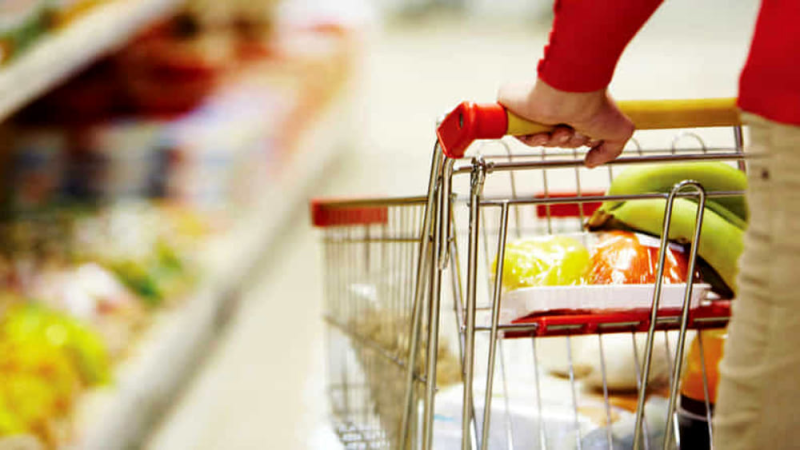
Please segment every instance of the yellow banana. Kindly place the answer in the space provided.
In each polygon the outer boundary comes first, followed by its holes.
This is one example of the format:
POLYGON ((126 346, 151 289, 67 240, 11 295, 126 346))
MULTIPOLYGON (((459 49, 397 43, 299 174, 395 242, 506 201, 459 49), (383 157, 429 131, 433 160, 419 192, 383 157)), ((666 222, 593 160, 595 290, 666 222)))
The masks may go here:
MULTIPOLYGON (((748 185, 745 173, 723 162, 689 162, 687 163, 674 163, 631 167, 616 175, 609 188, 607 195, 627 195, 647 193, 669 193, 675 184, 690 179, 699 182, 708 192, 721 191, 744 191, 748 185)), ((731 219, 734 224, 744 229, 748 218, 748 211, 744 196, 707 198, 707 207, 727 218, 732 216, 725 213, 722 208, 726 209, 742 220, 731 219)), ((603 209, 610 210, 619 205, 622 201, 609 201, 604 203, 603 209)))

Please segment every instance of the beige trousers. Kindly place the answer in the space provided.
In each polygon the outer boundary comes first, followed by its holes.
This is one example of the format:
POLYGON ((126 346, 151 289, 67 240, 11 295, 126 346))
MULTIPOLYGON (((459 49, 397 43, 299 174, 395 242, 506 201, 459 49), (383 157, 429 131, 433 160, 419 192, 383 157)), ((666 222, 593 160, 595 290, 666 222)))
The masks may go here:
POLYGON ((765 449, 800 449, 800 127, 778 124, 753 115, 745 115, 744 119, 750 129, 751 145, 747 151, 757 157, 748 162, 748 200, 750 211, 750 224, 745 236, 745 251, 740 261, 739 294, 734 306, 724 357, 720 364, 721 375, 715 414, 714 442, 716 450, 765 449))

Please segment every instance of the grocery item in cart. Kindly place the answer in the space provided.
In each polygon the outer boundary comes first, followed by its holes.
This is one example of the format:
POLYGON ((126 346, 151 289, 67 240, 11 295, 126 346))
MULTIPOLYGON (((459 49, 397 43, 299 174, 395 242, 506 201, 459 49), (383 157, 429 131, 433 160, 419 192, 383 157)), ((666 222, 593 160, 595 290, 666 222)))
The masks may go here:
POLYGON ((678 411, 678 421, 683 447, 701 450, 710 448, 709 420, 712 416, 716 399, 719 376, 718 367, 724 352, 724 346, 727 339, 727 330, 704 330, 696 336, 692 343, 686 358, 686 365, 682 375, 678 411))
MULTIPOLYGON (((583 284, 589 261, 589 253, 583 244, 576 239, 566 236, 542 236, 515 241, 506 245, 502 280, 505 290, 512 290, 524 287, 539 286, 565 286, 583 284)), ((494 274, 497 262, 495 261, 492 268, 494 274)))
MULTIPOLYGON (((373 280, 362 282, 353 282, 346 288, 353 297, 360 300, 359 313, 352 318, 348 326, 360 336, 376 343, 391 354, 404 355, 408 350, 409 341, 402 339, 405 332, 404 320, 391 305, 391 300, 396 298, 402 288, 398 283, 397 277, 387 273, 376 276, 373 280)), ((442 337, 438 342, 437 385, 444 387, 452 385, 460 381, 460 366, 446 338, 442 337)), ((424 366, 424 359, 417 362, 420 367, 424 366)))
MULTIPOLYGON (((631 392, 637 389, 637 368, 645 351, 647 333, 625 334, 606 334, 600 337, 593 336, 550 337, 537 339, 537 351, 543 368, 556 375, 565 377, 569 375, 570 370, 590 388, 600 391, 605 387, 611 392, 631 392), (603 347, 601 360, 600 339, 603 347)), ((676 349, 678 339, 677 332, 656 333, 654 337, 651 372, 647 380, 657 386, 668 380, 671 363, 668 357, 668 349, 676 349)))
MULTIPOLYGON (((705 208, 697 254, 717 273, 723 285, 716 284, 714 288, 723 291, 730 289, 736 291, 735 277, 738 272, 738 259, 743 250, 743 230, 709 208, 705 208)), ((601 208, 589 219, 588 225, 589 229, 633 229, 657 236, 661 236, 667 200, 660 198, 653 199, 640 199, 624 202, 608 210, 601 208)), ((669 239, 681 243, 691 242, 695 229, 697 204, 685 198, 676 198, 673 205, 669 239)))
MULTIPOLYGON (((546 448, 561 449, 574 447, 576 433, 587 435, 598 428, 598 424, 591 415, 580 413, 576 422, 572 406, 566 401, 549 400, 543 405, 541 416, 536 407, 536 400, 532 398, 526 405, 516 400, 520 397, 497 394, 499 398, 492 406, 492 413, 499 425, 492 428, 489 437, 489 448, 509 448, 508 429, 516 431, 513 436, 513 448, 530 449, 542 448, 540 443, 541 435, 545 436, 546 448), (504 404, 505 400, 512 402, 507 410, 504 404)), ((436 428, 433 447, 438 450, 461 450, 461 417, 462 385, 444 390, 438 396, 434 421, 436 428)), ((614 409, 614 416, 631 417, 630 413, 614 409)), ((483 392, 478 392, 476 398, 481 400, 483 392)), ((476 402, 476 408, 482 409, 483 405, 476 402)), ((587 402, 581 402, 581 406, 585 406, 587 402)))
MULTIPOLYGON (((631 414, 611 425, 612 446, 608 442, 608 431, 604 428, 599 428, 590 432, 582 438, 580 447, 567 447, 571 448, 580 448, 584 450, 629 450, 634 448, 635 419, 631 414)), ((653 448, 662 449, 664 444, 666 419, 668 412, 668 400, 658 396, 651 396, 645 405, 645 438, 649 442, 642 448, 653 448)), ((694 447, 681 447, 685 449, 694 447)))
MULTIPOLYGON (((503 295, 500 317, 500 323, 508 323, 522 319, 557 314, 585 314, 609 312, 624 312, 647 311, 652 305, 655 283, 631 285, 613 285, 549 286, 516 289, 503 295)), ((660 310, 680 308, 683 304, 686 287, 685 283, 679 284, 666 284, 662 286, 659 306, 660 310)), ((711 286, 704 283, 693 283, 689 307, 694 309, 707 297, 711 286)))
MULTIPOLYGON (((687 162, 629 167, 614 177, 606 193, 609 196, 655 193, 669 193, 676 184, 684 180, 694 180, 700 183, 707 193, 722 192, 744 192, 747 187, 747 179, 745 173, 724 162, 712 161, 710 162, 687 162)), ((724 216, 737 225, 745 226, 748 219, 748 211, 745 197, 741 195, 730 195, 732 196, 706 198, 706 207, 724 216)), ((603 203, 603 209, 610 210, 623 202, 616 200, 610 200, 603 203)))
MULTIPOLYGON (((601 234, 597 243, 593 246, 588 281, 592 284, 604 285, 609 284, 636 284, 655 283, 656 278, 659 252, 659 240, 640 234, 626 231, 617 230, 601 234)), ((684 249, 676 246, 668 246, 663 273, 664 283, 685 283, 687 279, 688 262, 684 249)))
POLYGON ((681 379, 681 393, 688 398, 702 402, 705 397, 704 391, 708 390, 708 401, 713 405, 716 399, 719 374, 718 366, 723 356, 725 343, 727 339, 727 329, 703 331, 692 343, 686 359, 686 367, 681 379), (700 340, 702 338, 702 351, 700 340))
MULTIPOLYGON (((383 357, 377 358, 370 352, 355 352, 355 359, 358 377, 364 377, 369 396, 375 401, 371 406, 379 420, 390 429, 401 422, 403 410, 396 406, 402 403, 404 392, 402 386, 393 385, 398 380, 390 375, 396 373, 394 359, 406 356, 411 342, 404 337, 407 330, 407 322, 397 309, 398 305, 391 302, 397 299, 403 283, 409 283, 406 278, 398 278, 396 274, 377 272, 368 277, 355 279, 343 286, 346 295, 352 300, 353 314, 346 325, 360 341, 370 343, 371 347, 380 348, 383 357)), ((437 343, 437 370, 436 377, 437 385, 443 388, 457 383, 461 377, 459 361, 445 338, 441 337, 437 343)), ((416 366, 420 371, 425 367, 425 357, 417 360, 416 366)), ((423 337, 420 346, 426 349, 428 341, 423 337)))
MULTIPOLYGON (((577 314, 592 311, 628 311, 649 309, 654 295, 660 241, 652 237, 627 231, 612 230, 607 232, 578 234, 571 236, 550 235, 519 240, 506 245, 503 272, 504 293, 501 306, 501 324, 527 317, 559 313, 577 314), (581 242, 588 242, 589 251, 581 242)), ((688 271, 687 251, 681 245, 668 245, 661 295, 661 308, 680 308, 683 303, 688 271)), ((706 297, 710 286, 694 280, 690 305, 694 308, 706 297)))
MULTIPOLYGON (((743 172, 723 162, 678 162, 680 163, 633 167, 627 169, 614 178, 606 195, 633 195, 659 193, 665 194, 670 192, 676 184, 688 179, 697 181, 708 194, 732 193, 734 195, 706 197, 704 217, 698 255, 707 264, 700 264, 700 270, 718 293, 728 296, 734 292, 738 258, 743 248, 743 232, 747 227, 748 212, 743 193, 747 186, 746 176, 743 172)), ((641 231, 660 237, 667 203, 665 199, 651 198, 642 200, 607 200, 588 220, 587 227, 592 230, 621 228, 641 231)), ((693 235, 698 197, 676 198, 674 205, 669 239, 681 243, 689 243, 693 235)))

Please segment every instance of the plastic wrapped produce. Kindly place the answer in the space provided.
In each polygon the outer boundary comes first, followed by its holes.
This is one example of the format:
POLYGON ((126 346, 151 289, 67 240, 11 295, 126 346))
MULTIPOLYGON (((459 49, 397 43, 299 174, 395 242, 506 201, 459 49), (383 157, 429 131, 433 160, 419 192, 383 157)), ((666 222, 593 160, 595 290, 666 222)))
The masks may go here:
MULTIPOLYGON (((503 272, 503 287, 507 290, 536 286, 562 286, 583 284, 585 280, 585 275, 589 262, 589 252, 581 242, 571 237, 561 236, 543 236, 516 241, 506 244, 503 272)), ((496 266, 496 260, 492 268, 493 273, 496 266)))
MULTIPOLYGON (((659 239, 627 231, 612 231, 602 234, 598 242, 593 246, 588 279, 591 284, 636 284, 655 283, 659 256, 659 239)), ((663 278, 665 283, 685 283, 687 276, 688 264, 686 255, 681 248, 669 245, 666 257, 663 278)))

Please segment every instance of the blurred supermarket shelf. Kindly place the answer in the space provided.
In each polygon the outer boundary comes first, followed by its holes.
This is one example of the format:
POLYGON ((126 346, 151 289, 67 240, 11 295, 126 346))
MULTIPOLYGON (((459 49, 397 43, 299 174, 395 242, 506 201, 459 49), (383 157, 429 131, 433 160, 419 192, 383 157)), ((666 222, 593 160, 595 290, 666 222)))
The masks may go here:
POLYGON ((90 11, 63 29, 54 31, 36 42, 33 47, 5 66, 0 67, 0 121, 6 119, 14 112, 51 89, 63 80, 88 64, 98 57, 123 45, 141 28, 154 20, 167 14, 180 4, 183 0, 114 0, 102 6, 90 11))
POLYGON ((227 318, 235 308, 240 291, 246 283, 250 274, 297 208, 304 208, 309 190, 345 145, 348 137, 346 122, 352 117, 353 97, 349 89, 343 89, 304 131, 275 177, 259 195, 256 204, 224 234, 210 241, 202 258, 207 276, 193 297, 174 309, 161 312, 136 349, 135 354, 119 367, 115 387, 90 394, 77 413, 78 429, 83 430, 75 448, 106 450, 134 448, 139 446, 151 430, 164 415, 195 370, 199 368, 214 339, 224 327, 227 318))

